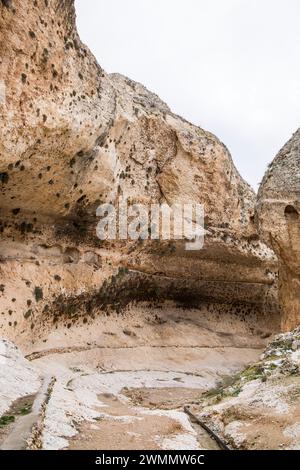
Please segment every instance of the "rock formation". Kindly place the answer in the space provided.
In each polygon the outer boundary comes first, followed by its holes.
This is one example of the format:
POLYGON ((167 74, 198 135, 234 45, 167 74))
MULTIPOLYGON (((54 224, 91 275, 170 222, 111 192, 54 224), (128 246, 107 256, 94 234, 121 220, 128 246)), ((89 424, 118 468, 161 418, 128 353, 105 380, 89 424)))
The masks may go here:
POLYGON ((132 301, 172 300, 177 304, 215 310, 221 314, 224 309, 253 320, 254 328, 279 329, 276 281, 277 261, 272 251, 260 242, 254 222, 255 194, 238 173, 227 149, 214 135, 195 126, 172 113, 167 105, 141 85, 119 75, 107 75, 79 39, 75 24, 74 2, 70 0, 13 1, 0 3, 0 77, 6 98, 0 102, 0 226, 1 230, 0 253, 0 333, 23 345, 28 351, 37 340, 46 341, 52 330, 62 329, 72 336, 72 327, 82 323, 92 331, 94 318, 113 309, 121 310, 132 301), (116 202, 120 194, 133 202, 202 203, 205 208, 205 225, 207 232, 204 249, 197 252, 184 251, 184 241, 125 241, 101 242, 96 235, 96 209, 101 202, 116 202))
POLYGON ((259 361, 251 365, 227 382, 204 395, 195 409, 196 415, 233 449, 246 450, 299 450, 299 441, 300 433, 299 418, 300 400, 299 393, 300 377, 299 373, 300 361, 300 327, 292 331, 275 337, 261 357, 259 361))
POLYGON ((287 332, 300 324, 300 220, 299 216, 300 210, 300 130, 298 130, 278 154, 270 166, 264 178, 259 191, 257 210, 259 227, 261 236, 276 253, 279 261, 279 295, 282 308, 282 329, 287 332))
POLYGON ((8 341, 0 339, 0 382, 1 386, 0 401, 0 419, 7 410, 11 404, 13 402, 27 395, 35 395, 41 386, 41 382, 38 373, 30 363, 24 359, 18 348, 8 341))
MULTIPOLYGON (((208 393, 195 412, 234 448, 269 448, 280 443, 286 448, 297 448, 299 438, 299 329, 276 338, 258 362, 239 373, 245 365, 257 360, 269 336, 276 331, 296 327, 300 322, 300 245, 299 204, 300 130, 295 134, 272 163, 263 181, 258 198, 239 174, 226 147, 215 136, 175 115, 164 102, 141 85, 117 74, 107 75, 80 39, 76 30, 74 0, 0 0, 0 335, 17 343, 28 360, 8 341, 0 338, 0 417, 5 424, 14 417, 19 424, 24 398, 40 402, 39 395, 48 383, 47 398, 39 410, 39 418, 26 445, 33 449, 84 448, 111 445, 111 433, 118 437, 113 445, 127 446, 133 418, 137 424, 129 439, 139 448, 206 448, 182 410, 178 411, 187 401, 195 403, 220 377, 238 373, 230 383, 208 393), (203 250, 185 251, 185 240, 100 240, 96 233, 97 222, 96 209, 103 202, 117 205, 120 195, 132 203, 155 204, 198 203, 204 205, 206 234, 203 250), (279 260, 279 291, 283 314, 279 310, 277 278, 279 260)), ((2 430, 0 422, 0 447, 11 430, 2 430)))

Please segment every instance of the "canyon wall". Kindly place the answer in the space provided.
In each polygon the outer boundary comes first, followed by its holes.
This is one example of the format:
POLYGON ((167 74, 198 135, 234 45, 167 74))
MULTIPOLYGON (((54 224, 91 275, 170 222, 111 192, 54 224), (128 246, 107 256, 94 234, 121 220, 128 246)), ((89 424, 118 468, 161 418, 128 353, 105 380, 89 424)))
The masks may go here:
POLYGON ((258 197, 257 212, 261 238, 276 252, 279 260, 279 295, 282 308, 282 330, 288 331, 298 326, 300 322, 300 221, 299 217, 300 207, 300 130, 298 130, 278 154, 267 171, 260 188, 258 197))
POLYGON ((108 315, 111 309, 121 311, 134 301, 161 302, 169 300, 182 307, 192 307, 210 309, 221 313, 226 309, 253 322, 253 328, 264 330, 269 333, 279 328, 280 319, 277 297, 277 260, 272 250, 260 241, 254 220, 255 194, 238 173, 227 149, 213 134, 193 125, 171 112, 168 106, 143 86, 117 74, 107 75, 80 40, 76 29, 74 4, 73 0, 12 0, 0 2, 0 76, 2 95, 0 106, 0 333, 29 349, 39 340, 45 341, 52 331, 62 329, 70 337, 75 325, 84 325, 92 331, 95 316, 108 315), (194 252, 185 251, 185 240, 101 241, 96 236, 96 210, 101 202, 116 203, 121 195, 131 202, 147 204, 156 203, 200 203, 204 205, 206 235, 204 249, 194 252))

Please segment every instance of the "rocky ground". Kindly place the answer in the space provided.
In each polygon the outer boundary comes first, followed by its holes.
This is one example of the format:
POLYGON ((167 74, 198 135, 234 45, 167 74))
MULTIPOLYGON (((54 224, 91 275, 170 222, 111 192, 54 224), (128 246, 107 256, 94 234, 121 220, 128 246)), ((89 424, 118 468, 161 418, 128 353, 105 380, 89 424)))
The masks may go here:
MULTIPOLYGON (((90 344, 85 348, 51 348, 30 354, 27 359, 9 342, 1 340, 1 397, 0 448, 63 449, 219 449, 218 444, 185 411, 186 406, 231 449, 299 449, 300 435, 300 373, 300 329, 274 337, 263 351, 268 339, 253 333, 241 323, 229 321, 218 327, 207 319, 199 320, 197 311, 172 311, 172 318, 163 323, 160 339, 153 324, 143 324, 144 313, 139 317, 137 311, 124 317, 125 331, 121 323, 117 328, 114 317, 106 322, 106 331, 100 334, 98 344, 90 344), (38 411, 35 403, 44 387, 44 392, 38 411), (106 344, 106 335, 110 337, 110 345, 106 344), (161 338, 168 339, 164 344, 160 344, 161 338), (133 324, 137 317, 140 323, 133 324)), ((152 319, 155 324, 158 309, 152 319)))
POLYGON ((194 407, 194 411, 200 419, 209 426, 233 449, 281 449, 300 450, 300 376, 299 372, 300 362, 300 327, 292 332, 278 335, 269 345, 258 361, 252 364, 243 371, 218 387, 209 391, 202 399, 200 403, 194 407))
MULTIPOLYGON (((54 379, 41 414, 28 445, 32 448, 57 449, 69 448, 120 449, 197 449, 216 448, 216 445, 202 429, 192 423, 183 409, 185 405, 198 402, 203 393, 215 386, 223 377, 232 375, 260 356, 266 342, 263 333, 252 334, 250 326, 229 316, 218 326, 218 318, 200 316, 197 310, 183 311, 171 305, 164 309, 145 306, 127 311, 117 323, 113 315, 99 325, 98 342, 75 347, 60 348, 62 331, 57 333, 51 345, 28 355, 27 360, 19 359, 22 367, 21 385, 14 398, 24 398, 23 381, 27 380, 29 372, 37 378, 27 394, 37 393, 44 377, 50 377, 54 379)), ((2 412, 5 416, 11 413, 11 398, 7 393, 2 412)), ((19 376, 13 376, 15 381, 21 380, 19 376)), ((20 445, 27 446, 21 439, 20 445)))

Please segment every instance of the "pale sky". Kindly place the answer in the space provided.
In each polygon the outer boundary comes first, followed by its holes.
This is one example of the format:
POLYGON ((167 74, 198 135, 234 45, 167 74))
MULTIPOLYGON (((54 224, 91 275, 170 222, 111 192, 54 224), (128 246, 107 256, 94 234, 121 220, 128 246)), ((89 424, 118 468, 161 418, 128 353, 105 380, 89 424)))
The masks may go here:
POLYGON ((119 72, 143 84, 156 93, 178 114, 195 124, 216 134, 228 147, 238 169, 244 178, 256 189, 268 165, 283 145, 300 125, 300 0, 76 0, 78 29, 82 39, 90 48, 106 72, 119 72))

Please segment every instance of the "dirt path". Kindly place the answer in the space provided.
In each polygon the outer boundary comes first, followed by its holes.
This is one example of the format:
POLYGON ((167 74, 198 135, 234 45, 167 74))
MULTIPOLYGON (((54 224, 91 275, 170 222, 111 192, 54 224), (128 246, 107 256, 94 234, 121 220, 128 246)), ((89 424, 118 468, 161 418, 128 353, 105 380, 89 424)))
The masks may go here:
POLYGON ((13 431, 18 425, 20 420, 24 417, 30 414, 32 410, 32 406, 35 399, 35 395, 28 395, 14 401, 10 408, 0 419, 0 449, 2 450, 5 446, 4 444, 13 431))
POLYGON ((33 427, 37 424, 40 419, 43 405, 47 400, 47 394, 53 377, 45 377, 39 391, 36 395, 28 396, 19 399, 15 401, 6 416, 11 419, 9 425, 4 429, 0 427, 0 450, 23 450, 27 448, 29 440, 32 434, 33 427))

